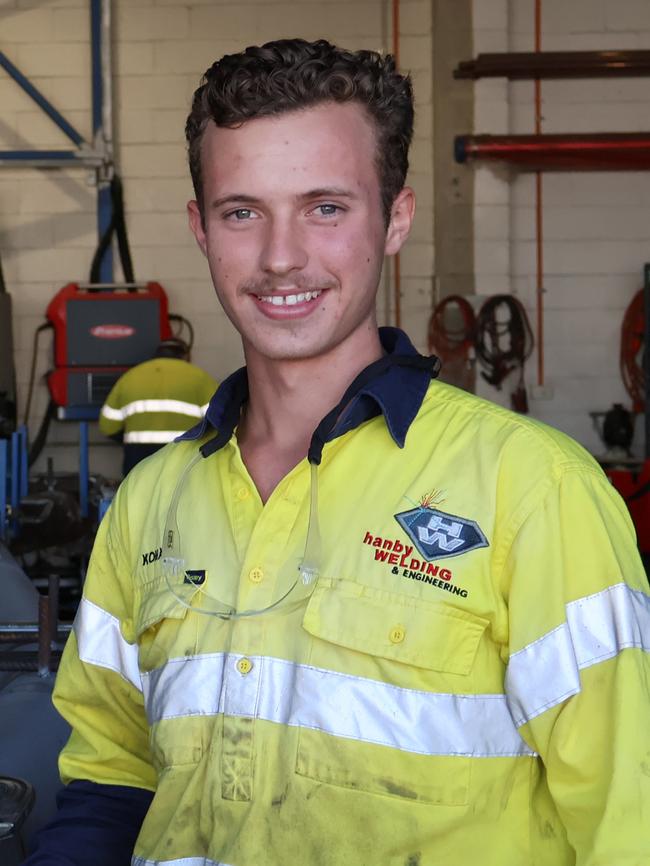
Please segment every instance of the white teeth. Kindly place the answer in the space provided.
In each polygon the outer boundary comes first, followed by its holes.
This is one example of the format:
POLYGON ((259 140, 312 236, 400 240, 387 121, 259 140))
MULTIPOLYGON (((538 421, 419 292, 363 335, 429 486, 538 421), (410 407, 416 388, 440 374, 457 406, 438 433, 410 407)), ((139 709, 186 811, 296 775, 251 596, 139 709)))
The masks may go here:
POLYGON ((289 306, 315 299, 321 294, 321 290, 308 291, 310 292, 294 294, 283 296, 278 295, 264 296, 258 296, 258 299, 263 302, 278 306, 285 305, 289 306))

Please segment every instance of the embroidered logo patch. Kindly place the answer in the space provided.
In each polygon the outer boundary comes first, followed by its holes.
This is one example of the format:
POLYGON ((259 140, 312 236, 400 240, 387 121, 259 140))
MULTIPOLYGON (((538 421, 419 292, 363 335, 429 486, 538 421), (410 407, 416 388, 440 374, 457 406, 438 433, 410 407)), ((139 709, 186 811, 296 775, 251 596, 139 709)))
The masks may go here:
POLYGON ((461 555, 475 549, 490 546, 477 522, 422 505, 394 515, 396 520, 413 542, 420 553, 427 561, 461 555))
POLYGON ((206 576, 206 570, 186 570, 185 572, 184 583, 196 586, 200 586, 204 584, 206 576))

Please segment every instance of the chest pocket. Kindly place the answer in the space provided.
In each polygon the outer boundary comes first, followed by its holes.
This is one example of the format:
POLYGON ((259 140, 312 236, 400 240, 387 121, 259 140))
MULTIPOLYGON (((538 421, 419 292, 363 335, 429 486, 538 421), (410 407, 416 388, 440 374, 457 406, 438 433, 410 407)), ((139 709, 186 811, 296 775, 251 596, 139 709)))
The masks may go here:
POLYGON ((195 654, 197 647, 197 632, 195 618, 191 617, 189 623, 187 615, 189 611, 185 604, 189 604, 199 590, 193 586, 177 585, 174 589, 179 598, 175 597, 162 577, 140 588, 135 624, 136 628, 136 637, 139 648, 139 662, 141 671, 147 672, 164 665, 170 658, 195 654))
POLYGON ((325 783, 424 804, 461 805, 468 803, 471 756, 463 726, 467 698, 473 691, 472 667, 487 621, 465 611, 446 605, 362 586, 350 581, 320 580, 308 605, 302 625, 311 634, 310 668, 321 681, 311 700, 318 706, 300 731, 296 770, 298 774, 325 783))
MULTIPOLYGON (((135 623, 139 654, 139 666, 143 676, 145 707, 149 723, 149 742, 154 763, 159 773, 168 768, 198 763, 204 750, 203 731, 194 719, 177 719, 166 703, 175 692, 164 676, 169 660, 197 654, 197 616, 191 616, 187 607, 171 593, 164 579, 159 579, 140 587, 135 623)), ((174 592, 188 604, 198 591, 196 587, 177 585, 174 592)))

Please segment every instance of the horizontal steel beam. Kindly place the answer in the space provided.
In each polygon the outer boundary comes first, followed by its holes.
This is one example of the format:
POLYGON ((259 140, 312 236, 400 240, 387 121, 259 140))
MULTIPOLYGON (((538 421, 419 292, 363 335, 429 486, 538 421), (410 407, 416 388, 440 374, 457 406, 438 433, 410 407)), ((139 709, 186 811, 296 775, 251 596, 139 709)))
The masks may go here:
POLYGON ((102 154, 92 151, 35 150, 0 150, 0 165, 40 167, 50 168, 57 167, 71 167, 75 166, 96 168, 104 164, 106 160, 102 154))
POLYGON ((456 79, 477 79, 487 77, 503 77, 513 80, 540 79, 596 78, 617 77, 637 77, 650 75, 650 50, 625 50, 618 51, 534 52, 492 53, 479 54, 474 60, 460 62, 453 74, 456 79))

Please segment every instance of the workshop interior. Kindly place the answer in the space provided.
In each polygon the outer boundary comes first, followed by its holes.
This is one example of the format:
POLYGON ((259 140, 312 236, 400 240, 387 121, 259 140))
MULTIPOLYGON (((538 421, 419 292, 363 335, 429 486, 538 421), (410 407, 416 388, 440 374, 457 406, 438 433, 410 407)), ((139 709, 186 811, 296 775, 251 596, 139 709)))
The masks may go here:
POLYGON ((287 34, 390 52, 413 79, 418 116, 409 181, 418 195, 418 223, 405 249, 385 265, 377 308, 379 323, 404 328, 420 351, 442 359, 441 379, 565 431, 592 453, 628 506, 644 562, 650 568, 650 350, 650 8, 633 0, 565 0, 374 0, 261 3, 259 20, 243 17, 234 2, 91 0, 24 3, 7 0, 0 7, 0 863, 20 863, 33 835, 53 814, 59 782, 55 760, 69 733, 50 703, 57 666, 76 611, 95 534, 121 480, 119 444, 102 436, 96 423, 109 392, 124 372, 152 357, 162 340, 183 340, 196 362, 220 381, 243 362, 236 339, 212 292, 209 273, 185 224, 185 202, 193 196, 184 151, 183 126, 193 88, 215 55, 287 34))

